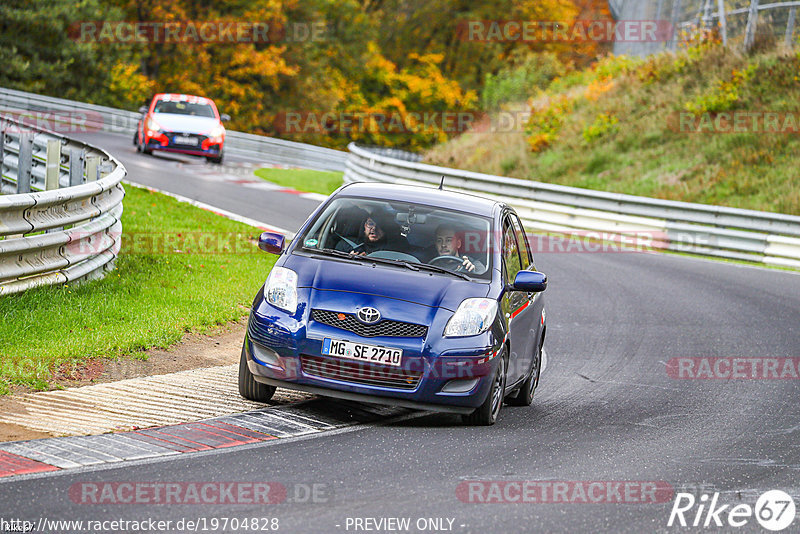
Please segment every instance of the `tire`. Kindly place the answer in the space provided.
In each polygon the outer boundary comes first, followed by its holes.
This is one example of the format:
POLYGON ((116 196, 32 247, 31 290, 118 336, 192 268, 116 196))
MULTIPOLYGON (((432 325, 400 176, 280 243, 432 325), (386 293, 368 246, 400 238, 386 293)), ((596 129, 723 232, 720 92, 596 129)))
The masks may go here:
POLYGON ((221 164, 223 159, 223 155, 221 154, 217 157, 206 157, 207 161, 214 164, 221 164))
POLYGON ((138 130, 137 130, 133 138, 133 145, 137 147, 137 151, 139 151, 139 135, 138 130))
POLYGON ((535 368, 532 370, 531 374, 523 383, 516 394, 507 398, 506 401, 510 406, 531 406, 534 394, 538 384, 541 370, 542 352, 542 346, 540 343, 534 364, 535 368))
POLYGON ((496 420, 503 403, 503 395, 506 382, 506 373, 505 350, 503 350, 500 355, 499 362, 492 382, 492 386, 486 399, 480 407, 470 414, 461 416, 465 424, 477 426, 489 426, 494 424, 496 420))
POLYGON ((238 380, 238 386, 240 395, 246 399, 258 402, 267 402, 272 398, 276 390, 276 387, 256 382, 247 365, 247 361, 245 351, 245 347, 243 343, 239 367, 238 380))

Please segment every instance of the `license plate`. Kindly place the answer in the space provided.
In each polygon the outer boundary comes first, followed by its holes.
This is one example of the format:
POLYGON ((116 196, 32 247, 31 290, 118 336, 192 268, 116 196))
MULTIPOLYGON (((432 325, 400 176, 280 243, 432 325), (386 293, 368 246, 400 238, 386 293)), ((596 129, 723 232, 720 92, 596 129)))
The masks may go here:
POLYGON ((389 348, 358 343, 336 340, 325 338, 323 341, 322 354, 360 361, 370 363, 400 367, 402 358, 402 349, 389 348))
POLYGON ((186 136, 181 136, 177 135, 179 136, 174 136, 173 141, 175 144, 194 145, 198 145, 198 139, 194 137, 186 136))

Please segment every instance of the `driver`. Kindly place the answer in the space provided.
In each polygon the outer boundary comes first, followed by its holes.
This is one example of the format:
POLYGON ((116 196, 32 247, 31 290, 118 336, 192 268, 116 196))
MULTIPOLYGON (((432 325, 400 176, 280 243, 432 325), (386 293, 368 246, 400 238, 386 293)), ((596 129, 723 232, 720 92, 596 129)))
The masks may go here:
POLYGON ((435 246, 438 256, 449 256, 464 259, 459 269, 478 274, 485 272, 486 268, 478 259, 471 258, 466 255, 459 255, 462 245, 462 240, 458 235, 455 229, 452 225, 446 223, 439 226, 436 231, 435 240, 435 246))

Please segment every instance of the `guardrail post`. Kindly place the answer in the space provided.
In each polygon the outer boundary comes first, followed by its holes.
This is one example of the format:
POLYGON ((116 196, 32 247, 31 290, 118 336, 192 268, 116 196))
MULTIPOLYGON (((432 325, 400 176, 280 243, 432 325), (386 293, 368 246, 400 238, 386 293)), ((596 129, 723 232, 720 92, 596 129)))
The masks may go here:
POLYGON ((53 140, 48 140, 46 152, 46 163, 45 186, 45 190, 59 189, 59 176, 61 157, 61 141, 57 139, 53 140))
POLYGON ((786 32, 785 37, 785 43, 787 47, 792 47, 792 39, 794 31, 796 12, 796 7, 792 7, 789 12, 786 32))
POLYGON ((753 45, 754 44, 758 21, 758 14, 759 0, 751 0, 748 17, 748 20, 745 33, 744 48, 744 52, 749 52, 753 45))
POLYGON ((99 180, 99 170, 100 158, 97 156, 90 156, 86 158, 86 182, 93 182, 99 180))
POLYGON ((70 154, 69 165, 69 185, 73 186, 79 185, 83 184, 85 160, 85 154, 84 150, 78 149, 71 149, 69 153, 70 154))
POLYGON ((679 27, 678 25, 682 6, 682 0, 674 0, 671 19, 672 25, 672 35, 668 47, 669 50, 675 51, 677 48, 677 42, 679 27))
POLYGON ((718 5, 720 25, 720 30, 724 46, 727 46, 728 42, 727 35, 727 21, 725 4, 724 0, 718 0, 718 5))
POLYGON ((18 168, 17 171, 17 193, 31 193, 31 188, 32 149, 33 147, 33 134, 26 132, 20 132, 19 137, 18 168))

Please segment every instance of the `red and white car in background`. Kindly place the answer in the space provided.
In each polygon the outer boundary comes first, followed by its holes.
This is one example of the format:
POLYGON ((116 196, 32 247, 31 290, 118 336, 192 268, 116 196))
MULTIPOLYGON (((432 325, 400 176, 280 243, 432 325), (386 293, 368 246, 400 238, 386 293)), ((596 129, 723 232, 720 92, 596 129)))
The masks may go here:
POLYGON ((148 106, 142 106, 139 110, 143 115, 138 124, 134 139, 138 151, 150 155, 154 150, 202 156, 215 163, 221 163, 225 138, 225 128, 221 122, 231 120, 227 114, 220 115, 213 100, 193 95, 165 93, 155 95, 148 106))

